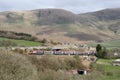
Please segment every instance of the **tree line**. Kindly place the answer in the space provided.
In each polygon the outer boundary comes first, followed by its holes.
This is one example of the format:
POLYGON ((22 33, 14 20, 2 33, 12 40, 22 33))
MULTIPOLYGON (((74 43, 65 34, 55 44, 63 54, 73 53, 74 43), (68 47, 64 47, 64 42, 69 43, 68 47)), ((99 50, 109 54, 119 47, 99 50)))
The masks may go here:
POLYGON ((34 41, 38 41, 37 37, 34 36, 30 34, 25 33, 21 33, 10 31, 5 31, 1 30, 0 33, 0 37, 2 37, 12 39, 25 40, 34 41))

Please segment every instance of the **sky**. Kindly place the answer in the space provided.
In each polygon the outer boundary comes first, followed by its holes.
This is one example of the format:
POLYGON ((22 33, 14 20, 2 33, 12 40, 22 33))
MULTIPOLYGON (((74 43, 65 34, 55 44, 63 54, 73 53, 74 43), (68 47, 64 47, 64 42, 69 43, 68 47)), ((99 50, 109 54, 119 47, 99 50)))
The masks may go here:
POLYGON ((58 8, 67 10, 71 11, 75 13, 80 13, 91 12, 100 10, 108 8, 120 8, 120 0, 0 0, 0 12, 5 11, 21 10, 29 10, 38 9, 53 8, 58 8))

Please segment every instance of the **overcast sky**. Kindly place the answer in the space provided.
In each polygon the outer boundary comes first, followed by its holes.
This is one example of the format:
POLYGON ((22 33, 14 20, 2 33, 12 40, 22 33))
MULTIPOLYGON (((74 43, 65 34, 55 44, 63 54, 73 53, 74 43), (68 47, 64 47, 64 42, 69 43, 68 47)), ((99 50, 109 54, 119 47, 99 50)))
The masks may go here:
POLYGON ((0 0, 0 12, 3 11, 19 10, 29 10, 36 9, 51 8, 58 8, 65 9, 71 11, 75 13, 81 13, 95 11, 108 8, 120 8, 120 0, 0 0))

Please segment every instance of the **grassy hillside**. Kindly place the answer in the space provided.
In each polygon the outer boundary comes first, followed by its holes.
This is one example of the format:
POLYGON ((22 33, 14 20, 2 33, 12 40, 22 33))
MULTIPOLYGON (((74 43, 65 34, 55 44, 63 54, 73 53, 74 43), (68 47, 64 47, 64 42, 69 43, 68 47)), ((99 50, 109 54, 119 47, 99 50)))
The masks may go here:
MULTIPOLYGON (((70 75, 66 74, 66 71, 70 69, 74 69, 75 67, 75 69, 83 65, 81 65, 81 61, 80 59, 76 59, 72 57, 69 57, 64 59, 49 55, 41 56, 41 58, 36 58, 36 56, 23 55, 21 54, 13 53, 9 51, 0 51, 0 79, 3 80, 22 80, 20 79, 25 80, 80 80, 74 77, 73 76, 75 75, 70 75), (7 53, 8 52, 10 53, 7 53)), ((87 80, 86 78, 85 80, 87 80)))
POLYGON ((119 39, 117 40, 108 41, 101 44, 105 46, 107 47, 111 47, 115 48, 116 47, 120 47, 120 40, 119 39))
POLYGON ((87 68, 83 66, 81 62, 82 61, 80 57, 76 56, 67 56, 63 58, 58 57, 50 55, 39 56, 42 58, 38 58, 38 56, 24 55, 23 54, 15 53, 12 52, 7 50, 1 50, 0 53, 0 79, 3 80, 37 80, 120 80, 120 67, 118 66, 113 66, 110 64, 112 60, 103 59, 99 59, 96 64, 95 62, 92 68, 92 72, 91 72, 86 75, 72 74, 72 71, 71 74, 67 74, 71 71, 69 70, 73 70, 82 69, 87 68))
POLYGON ((38 79, 38 75, 36 66, 31 63, 25 55, 22 55, 10 52, 10 51, 5 50, 1 50, 0 53, 0 79, 3 80, 38 80, 37 77, 38 79))
POLYGON ((119 18, 120 20, 120 9, 108 9, 90 13, 80 14, 75 14, 69 11, 64 10, 60 9, 37 9, 39 10, 21 11, 13 11, 1 12, 0 15, 0 29, 3 30, 21 32, 28 33, 38 37, 39 38, 46 38, 50 40, 53 40, 63 42, 67 42, 71 40, 71 42, 84 42, 94 41, 98 41, 96 42, 102 41, 114 39, 120 37, 119 35, 115 35, 120 33, 119 25, 120 23, 119 18))
POLYGON ((97 43, 87 44, 90 46, 96 47, 98 45, 96 44, 101 44, 103 46, 107 48, 119 48, 120 46, 120 39, 114 39, 116 40, 106 41, 101 43, 97 43))
POLYGON ((24 40, 20 40, 10 39, 0 37, 0 41, 7 40, 9 40, 15 43, 19 46, 39 46, 43 43, 38 42, 28 41, 24 40))

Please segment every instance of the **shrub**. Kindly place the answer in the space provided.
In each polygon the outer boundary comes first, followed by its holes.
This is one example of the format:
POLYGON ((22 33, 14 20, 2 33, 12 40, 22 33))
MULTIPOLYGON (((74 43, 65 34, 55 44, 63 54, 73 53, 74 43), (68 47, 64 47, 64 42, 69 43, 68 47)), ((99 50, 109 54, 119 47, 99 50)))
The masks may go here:
POLYGON ((1 51, 0 54, 0 79, 3 80, 37 80, 37 70, 35 66, 31 64, 31 63, 24 55, 18 54, 14 54, 8 51, 1 51), (7 53, 8 52, 10 53, 7 53))
POLYGON ((17 44, 16 43, 9 40, 3 40, 1 41, 0 42, 0 47, 4 47, 3 46, 5 47, 12 46, 17 46, 17 44))
POLYGON ((62 68, 62 64, 57 57, 56 57, 49 55, 44 55, 46 56, 42 56, 41 59, 40 58, 38 63, 42 70, 49 69, 57 71, 58 70, 62 68))
MULTIPOLYGON (((57 71, 61 69, 62 70, 78 69, 80 69, 84 67, 82 64, 80 59, 76 59, 72 57, 64 58, 64 59, 56 57, 56 56, 49 55, 45 55, 43 56, 39 59, 38 60, 36 59, 38 61, 32 63, 35 63, 38 67, 39 65, 39 70, 40 68, 43 72, 45 69, 49 69, 57 71)), ((34 59, 35 61, 35 58, 34 59)))
POLYGON ((68 74, 67 76, 64 71, 60 70, 59 71, 49 70, 50 69, 46 70, 45 71, 40 73, 39 76, 39 80, 71 80, 68 74))

